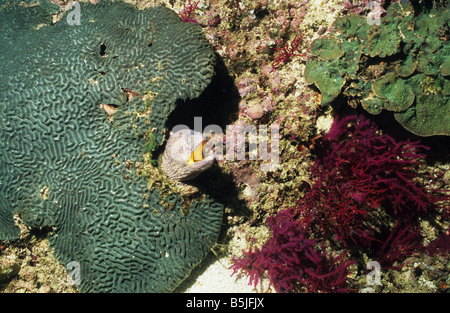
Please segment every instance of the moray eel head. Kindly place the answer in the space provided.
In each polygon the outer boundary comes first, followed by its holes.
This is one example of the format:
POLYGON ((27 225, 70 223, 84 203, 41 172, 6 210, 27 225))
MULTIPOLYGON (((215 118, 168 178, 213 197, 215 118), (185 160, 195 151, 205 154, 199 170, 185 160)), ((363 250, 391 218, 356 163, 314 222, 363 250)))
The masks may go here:
POLYGON ((188 129, 183 129, 173 133, 172 133, 167 142, 163 156, 161 166, 164 173, 170 178, 180 181, 184 181, 196 178, 199 174, 213 166, 215 162, 215 155, 204 150, 207 142, 206 138, 201 133, 188 129))

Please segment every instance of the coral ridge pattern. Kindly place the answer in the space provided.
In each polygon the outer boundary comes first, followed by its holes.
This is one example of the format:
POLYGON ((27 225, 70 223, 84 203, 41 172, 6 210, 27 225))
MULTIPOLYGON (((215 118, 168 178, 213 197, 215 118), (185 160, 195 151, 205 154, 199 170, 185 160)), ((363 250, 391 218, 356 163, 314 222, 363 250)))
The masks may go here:
POLYGON ((12 216, 17 212, 28 227, 51 229, 49 240, 56 256, 62 264, 80 264, 79 289, 84 292, 169 292, 181 283, 203 258, 217 239, 222 219, 223 206, 207 195, 191 202, 187 210, 179 210, 183 204, 182 197, 176 193, 163 200, 171 203, 170 209, 163 206, 159 189, 149 190, 147 178, 136 175, 134 168, 125 165, 143 160, 144 146, 150 132, 159 145, 163 142, 166 119, 179 101, 198 97, 212 79, 215 57, 198 24, 185 23, 170 9, 159 7, 140 10, 131 5, 120 2, 81 3, 81 25, 69 25, 66 16, 52 24, 51 14, 55 7, 46 0, 41 0, 39 5, 9 0, 0 6, 0 201, 0 240, 17 240, 19 233, 12 216))

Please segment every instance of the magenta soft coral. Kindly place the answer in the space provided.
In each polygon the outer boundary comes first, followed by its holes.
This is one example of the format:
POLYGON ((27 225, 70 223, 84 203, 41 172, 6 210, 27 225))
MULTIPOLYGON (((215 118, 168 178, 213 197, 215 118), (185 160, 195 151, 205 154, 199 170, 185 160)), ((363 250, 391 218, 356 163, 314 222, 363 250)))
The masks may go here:
POLYGON ((311 189, 300 202, 297 209, 302 216, 305 224, 318 224, 327 236, 327 232, 335 234, 336 238, 347 245, 365 242, 374 240, 375 230, 368 226, 367 221, 374 218, 374 214, 382 207, 383 213, 395 218, 400 218, 407 224, 407 220, 415 220, 437 202, 438 198, 428 192, 415 180, 417 167, 425 156, 418 151, 429 149, 416 142, 397 142, 388 135, 381 134, 374 123, 362 116, 348 116, 341 119, 336 119, 330 131, 322 138, 319 154, 311 170, 312 176, 316 179, 311 189))
POLYGON ((429 149, 418 142, 397 142, 387 134, 381 134, 374 123, 362 116, 349 116, 336 120, 329 133, 324 136, 322 141, 323 149, 323 156, 317 159, 311 173, 322 180, 322 184, 337 186, 341 194, 350 196, 357 202, 365 202, 371 207, 375 207, 382 203, 384 207, 389 207, 393 214, 397 214, 405 210, 423 211, 434 202, 420 185, 412 180, 416 177, 415 170, 417 166, 425 156, 418 151, 429 149), (330 172, 330 175, 323 175, 323 171, 330 172))
POLYGON ((250 250, 244 253, 244 257, 240 259, 235 258, 233 266, 234 273, 240 270, 248 273, 251 284, 257 285, 260 277, 267 273, 271 284, 279 292, 287 292, 298 291, 302 285, 309 292, 334 292, 345 291, 347 269, 353 262, 348 261, 344 253, 334 258, 327 254, 324 243, 320 243, 316 240, 307 238, 307 232, 294 216, 291 210, 287 209, 267 219, 267 223, 271 230, 273 236, 259 249, 250 250))
POLYGON ((280 53, 275 59, 272 64, 272 68, 271 72, 278 68, 279 64, 285 63, 292 57, 296 55, 302 56, 303 57, 307 55, 303 54, 298 54, 299 47, 303 37, 303 35, 296 35, 290 44, 283 42, 283 46, 280 48, 275 48, 275 50, 280 51, 282 51, 280 53))
POLYGON ((196 9, 197 11, 200 1, 192 2, 190 1, 192 0, 187 0, 184 5, 182 9, 179 13, 179 15, 183 22, 189 22, 198 24, 198 23, 193 17, 192 19, 192 14, 196 9))
POLYGON ((420 234, 420 230, 417 225, 405 224, 401 222, 397 222, 388 235, 387 238, 374 243, 372 249, 374 251, 373 258, 384 268, 400 269, 404 265, 402 261, 407 257, 423 249, 422 238, 420 234), (397 263, 397 266, 392 265, 397 263))
POLYGON ((294 291, 303 286, 309 291, 342 291, 345 287, 348 266, 352 263, 343 254, 333 259, 326 253, 324 242, 329 241, 331 246, 340 249, 345 248, 352 251, 355 258, 363 253, 377 261, 385 268, 399 268, 405 258, 422 248, 419 222, 419 217, 426 216, 430 209, 439 207, 439 202, 446 213, 443 203, 448 206, 449 195, 440 196, 439 191, 429 191, 416 180, 417 171, 425 155, 420 152, 429 149, 416 142, 398 142, 389 136, 381 133, 373 122, 362 116, 348 116, 341 119, 336 118, 329 132, 324 135, 317 149, 317 157, 311 171, 314 182, 295 208, 279 212, 275 217, 268 217, 267 222, 272 232, 272 236, 262 248, 245 252, 244 258, 234 260, 233 270, 243 270, 249 273, 251 283, 256 285, 260 276, 265 272, 277 291, 294 291))
POLYGON ((446 231, 424 248, 428 255, 434 256, 439 255, 439 254, 448 258, 450 258, 450 226, 449 226, 446 231))

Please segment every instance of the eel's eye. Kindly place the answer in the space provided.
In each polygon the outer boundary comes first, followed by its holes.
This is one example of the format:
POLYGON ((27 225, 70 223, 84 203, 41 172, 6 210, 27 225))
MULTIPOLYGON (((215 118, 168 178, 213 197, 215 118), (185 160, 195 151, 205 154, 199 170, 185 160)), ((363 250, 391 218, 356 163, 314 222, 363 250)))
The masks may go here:
POLYGON ((202 143, 197 146, 191 154, 191 155, 188 161, 187 160, 187 165, 191 165, 195 162, 196 162, 200 161, 204 159, 203 154, 203 150, 205 145, 207 141, 203 139, 202 143))

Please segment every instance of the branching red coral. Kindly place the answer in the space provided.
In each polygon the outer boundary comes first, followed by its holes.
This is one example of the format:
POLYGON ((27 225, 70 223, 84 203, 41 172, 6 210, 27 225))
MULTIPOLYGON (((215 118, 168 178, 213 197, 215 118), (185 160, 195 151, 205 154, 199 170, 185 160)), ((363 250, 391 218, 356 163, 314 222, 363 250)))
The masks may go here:
POLYGON ((333 258, 326 251, 324 242, 320 243, 316 240, 309 239, 306 231, 293 215, 290 209, 279 212, 276 216, 268 218, 267 223, 271 230, 273 236, 265 243, 261 249, 254 249, 244 253, 244 257, 240 259, 235 258, 232 266, 234 272, 243 271, 247 273, 250 279, 250 284, 257 285, 260 278, 266 273, 277 292, 290 292, 300 290, 302 286, 309 292, 345 292, 346 278, 348 274, 347 268, 355 262, 348 261, 345 253, 333 258))
POLYGON ((430 255, 433 256, 440 255, 445 256, 450 259, 450 228, 449 226, 445 233, 441 234, 440 236, 425 247, 425 251, 430 255))
POLYGON ((301 56, 305 56, 305 54, 298 54, 298 52, 299 46, 303 37, 303 35, 296 35, 292 41, 288 44, 284 42, 284 45, 280 48, 275 48, 275 50, 280 51, 282 52, 277 56, 276 57, 272 64, 272 71, 273 71, 282 63, 286 63, 292 56, 296 55, 301 56))
POLYGON ((413 253, 417 252, 423 248, 422 242, 422 238, 420 234, 420 230, 416 226, 408 224, 405 225, 398 221, 395 226, 394 226, 386 239, 379 245, 375 244, 374 250, 375 252, 373 258, 379 262, 383 268, 389 268, 398 269, 405 265, 401 262, 413 253), (397 261, 398 265, 392 267, 397 261))
MULTIPOLYGON (((377 261, 385 268, 399 269, 406 258, 416 251, 423 250, 419 219, 440 206, 444 215, 448 206, 450 196, 441 194, 439 190, 427 190, 416 178, 419 167, 422 163, 425 155, 420 152, 429 149, 418 142, 399 142, 379 131, 374 123, 362 116, 348 116, 341 119, 336 118, 329 132, 322 137, 317 145, 317 157, 310 171, 315 181, 295 208, 279 212, 275 217, 268 217, 267 223, 272 232, 272 236, 262 248, 245 252, 243 259, 235 259, 233 267, 235 271, 242 270, 249 274, 251 283, 257 285, 259 277, 265 273, 277 291, 297 291, 303 286, 308 291, 341 291, 345 289, 347 270, 352 263, 344 254, 332 259, 326 252, 324 242, 330 242, 330 247, 346 248, 354 252, 353 257, 364 254, 377 261)), ((444 252, 449 247, 440 241, 427 250, 444 252)))
POLYGON ((342 119, 337 119, 329 132, 322 138, 318 157, 311 171, 316 180, 310 191, 300 203, 297 209, 305 224, 309 225, 318 224, 326 235, 332 233, 347 246, 354 244, 375 240, 375 230, 368 221, 376 215, 385 214, 394 218, 400 217, 405 220, 414 219, 425 212, 437 202, 438 198, 429 193, 415 180, 417 167, 425 155, 418 152, 428 148, 416 142, 397 142, 389 136, 380 134, 374 123, 364 117, 349 116, 342 119))
POLYGON ((190 22, 198 24, 198 22, 194 19, 191 16, 193 12, 197 9, 200 2, 200 0, 195 2, 191 2, 191 0, 187 0, 184 5, 182 9, 179 13, 179 15, 181 18, 183 22, 190 22))

